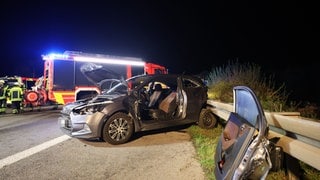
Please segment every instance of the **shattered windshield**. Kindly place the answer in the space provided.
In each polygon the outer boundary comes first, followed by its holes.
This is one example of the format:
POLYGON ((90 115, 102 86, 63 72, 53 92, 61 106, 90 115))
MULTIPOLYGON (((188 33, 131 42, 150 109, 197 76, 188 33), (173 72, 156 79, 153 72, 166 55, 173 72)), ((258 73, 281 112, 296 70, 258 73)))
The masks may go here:
POLYGON ((105 93, 103 94, 112 94, 116 93, 119 94, 124 94, 134 89, 140 88, 142 84, 146 84, 143 82, 145 82, 148 77, 149 76, 145 76, 141 75, 142 76, 137 76, 130 78, 125 81, 123 81, 120 83, 119 83, 110 89, 105 93))

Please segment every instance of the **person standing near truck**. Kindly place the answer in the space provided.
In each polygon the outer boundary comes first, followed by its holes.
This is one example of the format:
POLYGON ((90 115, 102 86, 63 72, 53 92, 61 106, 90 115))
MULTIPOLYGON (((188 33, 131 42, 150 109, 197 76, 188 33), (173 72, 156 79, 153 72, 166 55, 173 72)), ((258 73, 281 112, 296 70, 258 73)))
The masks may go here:
POLYGON ((21 104, 23 100, 23 90, 18 82, 15 82, 13 87, 11 88, 10 89, 8 95, 12 103, 12 113, 16 114, 21 112, 21 106, 22 106, 21 104))
POLYGON ((7 99, 7 95, 6 97, 8 86, 6 85, 4 80, 0 80, 0 114, 2 114, 6 112, 7 102, 6 104, 7 99))

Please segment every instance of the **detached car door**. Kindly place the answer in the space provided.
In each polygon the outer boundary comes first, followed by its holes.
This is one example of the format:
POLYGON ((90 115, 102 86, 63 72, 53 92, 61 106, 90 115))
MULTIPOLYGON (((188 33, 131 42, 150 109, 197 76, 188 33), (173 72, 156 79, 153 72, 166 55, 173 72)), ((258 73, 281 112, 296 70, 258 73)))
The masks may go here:
POLYGON ((268 125, 261 105, 253 91, 249 88, 244 86, 237 86, 233 88, 234 102, 234 112, 231 113, 228 119, 217 145, 215 156, 215 172, 216 179, 264 179, 267 175, 272 166, 269 153, 269 142, 267 138, 268 129, 268 125))

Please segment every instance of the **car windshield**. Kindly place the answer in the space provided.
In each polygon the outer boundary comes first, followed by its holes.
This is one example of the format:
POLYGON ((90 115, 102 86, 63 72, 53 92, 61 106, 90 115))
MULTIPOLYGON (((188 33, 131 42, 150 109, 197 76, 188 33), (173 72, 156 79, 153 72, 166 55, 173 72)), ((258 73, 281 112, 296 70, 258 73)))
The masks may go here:
POLYGON ((142 85, 140 84, 144 84, 144 83, 147 78, 147 76, 142 75, 140 76, 135 76, 119 83, 110 89, 105 93, 103 94, 124 94, 131 90, 138 88, 142 85))

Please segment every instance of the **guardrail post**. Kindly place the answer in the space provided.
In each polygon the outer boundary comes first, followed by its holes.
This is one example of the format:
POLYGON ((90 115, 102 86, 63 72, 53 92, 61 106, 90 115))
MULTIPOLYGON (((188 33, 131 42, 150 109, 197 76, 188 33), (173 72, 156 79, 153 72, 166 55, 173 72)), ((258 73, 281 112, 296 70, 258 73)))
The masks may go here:
POLYGON ((302 179, 302 175, 303 173, 299 163, 299 160, 286 153, 284 155, 284 160, 286 168, 286 172, 288 180, 297 180, 302 179))

